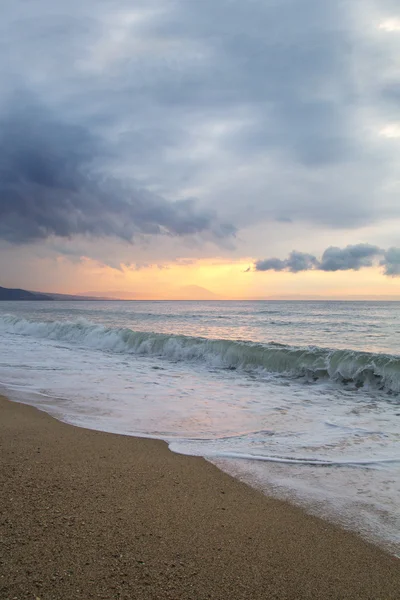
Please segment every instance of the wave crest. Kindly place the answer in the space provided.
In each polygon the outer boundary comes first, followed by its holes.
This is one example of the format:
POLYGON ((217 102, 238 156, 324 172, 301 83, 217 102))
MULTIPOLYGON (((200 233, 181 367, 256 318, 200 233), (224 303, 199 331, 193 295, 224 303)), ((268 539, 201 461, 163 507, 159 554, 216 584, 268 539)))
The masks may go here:
POLYGON ((221 339, 211 339, 131 330, 127 328, 111 328, 82 319, 75 321, 33 321, 19 318, 12 315, 7 315, 0 318, 0 331, 66 342, 105 351, 161 357, 176 361, 201 361, 217 367, 250 371, 261 371, 294 377, 303 378, 308 382, 326 379, 354 386, 385 390, 390 393, 400 393, 400 356, 356 351, 315 347, 294 347, 271 342, 267 344, 221 339))

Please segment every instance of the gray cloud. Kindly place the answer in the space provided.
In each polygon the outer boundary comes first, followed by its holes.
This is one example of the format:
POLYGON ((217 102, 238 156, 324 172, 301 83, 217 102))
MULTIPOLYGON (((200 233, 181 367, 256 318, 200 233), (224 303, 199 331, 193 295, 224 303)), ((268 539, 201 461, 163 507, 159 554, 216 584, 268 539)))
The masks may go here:
POLYGON ((287 259, 283 260, 276 258, 267 259, 258 261, 254 264, 257 271, 263 271, 272 270, 279 271, 286 270, 295 273, 315 268, 319 266, 317 259, 313 255, 296 251, 292 251, 287 259))
MULTIPOLYGON (((301 228, 349 230, 400 218, 398 191, 399 153, 394 144, 379 136, 379 127, 400 119, 395 62, 400 50, 394 36, 372 31, 369 23, 397 12, 396 0, 381 0, 378 11, 369 13, 372 3, 310 0, 205 0, 201 1, 170 0, 70 0, 65 7, 49 0, 5 0, 0 23, 0 119, 5 123, 4 100, 19 89, 29 90, 54 115, 46 118, 65 141, 57 148, 57 139, 48 140, 50 133, 40 128, 31 144, 37 159, 50 163, 40 177, 57 184, 62 180, 80 182, 74 192, 37 183, 38 176, 17 157, 12 159, 22 170, 18 183, 8 174, 1 185, 8 189, 0 235, 9 240, 39 240, 48 235, 67 236, 114 236, 125 240, 137 235, 164 232, 178 239, 165 236, 142 251, 142 260, 172 259, 187 254, 189 232, 198 257, 214 251, 205 248, 204 239, 228 239, 233 227, 246 230, 247 246, 228 252, 258 256, 265 236, 253 234, 258 224, 268 223, 291 240, 301 228), (19 190, 15 207, 22 211, 11 216, 10 188, 19 190), (199 201, 172 201, 195 196, 199 201), (57 156, 49 162, 48 150, 57 156)), ((36 112, 26 112, 28 139, 32 139, 36 112)), ((283 267, 295 271, 302 264, 295 259, 283 267)), ((2 164, 2 175, 12 167, 2 164)))
MULTIPOLYGON (((279 271, 285 270, 286 266, 286 261, 275 257, 268 259, 260 260, 255 263, 255 271, 266 271, 270 270, 279 271)), ((250 269, 247 270, 250 271, 250 269)))
POLYGON ((155 194, 108 175, 102 164, 109 154, 100 140, 81 126, 75 126, 59 120, 31 101, 29 97, 17 98, 3 113, 0 124, 0 238, 13 243, 25 243, 54 236, 67 237, 86 234, 96 237, 113 236, 130 242, 136 234, 164 234, 178 236, 207 233, 218 239, 231 235, 234 227, 220 223, 213 211, 198 208, 193 198, 170 202, 155 194))
POLYGON ((349 246, 342 248, 331 246, 324 251, 320 261, 315 256, 295 251, 292 251, 287 259, 283 260, 274 258, 256 261, 254 268, 255 271, 289 271, 294 273, 311 270, 316 270, 329 272, 355 270, 356 271, 362 268, 373 266, 379 262, 380 266, 384 267, 384 274, 394 276, 400 275, 400 248, 391 248, 386 251, 377 246, 364 243, 349 246))
POLYGON ((363 267, 368 267, 373 265, 379 255, 382 254, 382 250, 378 247, 370 244, 359 244, 355 245, 349 245, 342 249, 338 247, 330 247, 325 250, 322 256, 321 262, 317 266, 318 270, 329 271, 358 270, 363 267))
POLYGON ((385 274, 389 276, 400 276, 400 248, 392 247, 386 251, 382 264, 385 269, 385 274))

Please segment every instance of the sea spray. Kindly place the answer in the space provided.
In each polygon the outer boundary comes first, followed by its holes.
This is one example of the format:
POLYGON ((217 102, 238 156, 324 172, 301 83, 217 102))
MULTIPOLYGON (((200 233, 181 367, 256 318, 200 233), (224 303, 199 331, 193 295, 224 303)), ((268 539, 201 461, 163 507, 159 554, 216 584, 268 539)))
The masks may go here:
POLYGON ((346 385, 384 390, 388 393, 397 395, 400 391, 400 355, 365 352, 352 350, 323 348, 315 346, 297 347, 271 342, 267 344, 221 339, 211 339, 181 335, 139 331, 134 331, 128 328, 118 328, 108 327, 80 318, 75 321, 42 321, 30 320, 11 315, 3 315, 0 319, 0 331, 22 335, 48 339, 110 352, 153 356, 165 358, 174 361, 200 361, 215 367, 281 375, 289 377, 302 378, 305 382, 310 383, 320 380, 329 380, 346 385))

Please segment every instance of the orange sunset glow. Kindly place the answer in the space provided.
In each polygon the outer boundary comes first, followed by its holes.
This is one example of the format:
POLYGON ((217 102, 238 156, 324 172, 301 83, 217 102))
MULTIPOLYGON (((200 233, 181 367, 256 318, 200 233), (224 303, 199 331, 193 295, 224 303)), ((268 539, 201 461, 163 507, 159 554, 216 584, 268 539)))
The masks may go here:
POLYGON ((59 277, 56 291, 67 294, 97 295, 111 298, 168 300, 177 299, 189 300, 216 299, 236 300, 240 299, 287 298, 304 298, 321 297, 341 299, 348 297, 374 297, 379 296, 396 299, 400 297, 399 284, 398 279, 385 277, 380 268, 371 268, 358 271, 355 277, 353 272, 326 273, 315 271, 295 274, 283 272, 260 273, 250 269, 255 260, 247 259, 236 262, 231 262, 223 259, 191 260, 162 265, 154 265, 138 268, 121 265, 119 269, 110 267, 87 258, 83 258, 79 265, 74 265, 64 258, 60 257, 52 265, 46 264, 46 268, 54 271, 54 278, 59 277))

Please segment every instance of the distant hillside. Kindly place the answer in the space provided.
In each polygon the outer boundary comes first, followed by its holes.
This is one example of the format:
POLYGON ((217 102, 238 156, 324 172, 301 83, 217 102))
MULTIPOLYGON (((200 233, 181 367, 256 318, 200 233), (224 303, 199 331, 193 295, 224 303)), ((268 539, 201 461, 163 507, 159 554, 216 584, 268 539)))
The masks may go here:
POLYGON ((108 298, 97 296, 81 296, 77 295, 63 294, 48 292, 44 293, 40 292, 36 292, 20 289, 13 289, 0 287, 0 300, 9 300, 7 301, 16 300, 41 301, 74 301, 97 300, 107 300, 108 298))
POLYGON ((33 292, 21 289, 13 289, 0 287, 0 301, 22 300, 33 301, 52 301, 53 299, 50 295, 33 292))
POLYGON ((97 292, 95 291, 85 292, 85 296, 90 296, 94 299, 117 300, 145 301, 158 300, 219 300, 221 297, 206 288, 196 285, 188 285, 177 288, 173 288, 163 289, 163 296, 158 289, 153 290, 153 293, 148 291, 142 291, 112 290, 108 292, 97 292))
POLYGON ((212 300, 219 299, 219 296, 206 288, 196 285, 188 285, 179 288, 174 295, 177 299, 188 300, 212 300))
POLYGON ((73 301, 71 300, 77 301, 100 300, 109 300, 109 298, 103 296, 89 295, 80 295, 62 294, 58 293, 46 292, 46 295, 50 296, 51 299, 59 301, 73 301))

